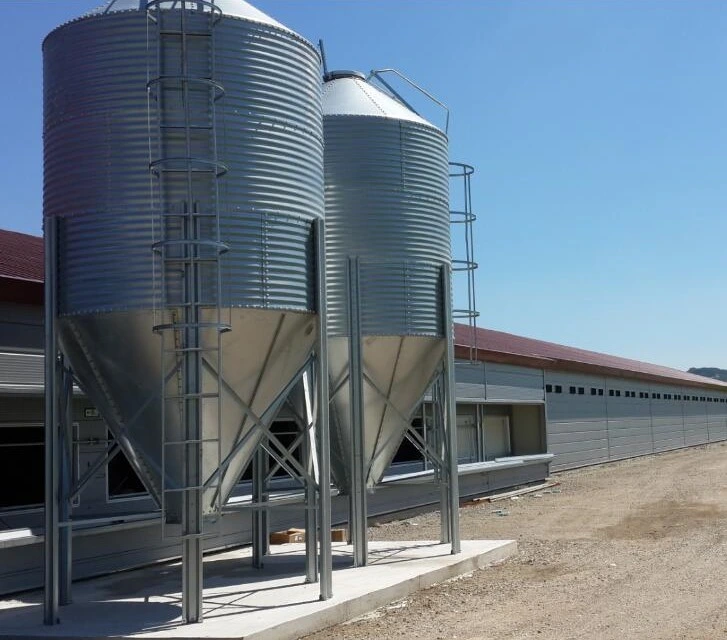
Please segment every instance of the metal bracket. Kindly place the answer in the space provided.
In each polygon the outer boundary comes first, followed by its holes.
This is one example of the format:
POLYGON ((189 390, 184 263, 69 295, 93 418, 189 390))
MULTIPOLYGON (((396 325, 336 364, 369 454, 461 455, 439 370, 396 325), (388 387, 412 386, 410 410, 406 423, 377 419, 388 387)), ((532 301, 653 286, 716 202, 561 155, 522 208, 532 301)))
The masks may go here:
POLYGON ((372 70, 366 80, 375 79, 390 92, 391 97, 395 99, 416 114, 420 115, 414 107, 410 104, 393 88, 389 82, 382 78, 382 74, 389 73, 394 74, 430 100, 445 111, 446 117, 444 131, 447 136, 450 117, 450 112, 449 108, 430 93, 424 89, 398 70, 391 68, 372 70))

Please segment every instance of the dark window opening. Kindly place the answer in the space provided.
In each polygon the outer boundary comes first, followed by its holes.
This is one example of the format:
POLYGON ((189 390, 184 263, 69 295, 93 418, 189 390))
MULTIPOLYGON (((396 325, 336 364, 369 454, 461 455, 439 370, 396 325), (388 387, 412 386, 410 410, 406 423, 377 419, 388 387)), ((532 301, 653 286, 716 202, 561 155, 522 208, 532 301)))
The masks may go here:
POLYGON ((570 386, 569 393, 571 394, 575 394, 576 392, 576 387, 574 386, 570 386))
MULTIPOLYGON (((393 464, 407 462, 422 461, 423 457, 420 451, 411 443, 409 439, 405 437, 402 441, 392 461, 393 464)), ((423 436, 423 424, 421 418, 416 418, 412 420, 412 425, 419 434, 423 436)))
POLYGON ((604 394, 604 390, 599 388, 598 390, 598 394, 599 396, 603 396, 604 394))
POLYGON ((585 392, 584 387, 578 387, 578 395, 584 395, 585 392))
POLYGON ((555 393, 562 393, 562 386, 560 385, 555 385, 555 393))
POLYGON ((613 389, 609 389, 609 396, 613 397, 615 394, 613 389))
MULTIPOLYGON (((107 464, 107 477, 108 495, 110 499, 137 496, 143 495, 147 493, 146 489, 126 457, 123 451, 113 457, 107 464)), ((109 433, 109 438, 113 437, 109 433)))
POLYGON ((595 388, 591 388, 590 391, 591 396, 596 396, 597 394, 597 389, 595 388))
POLYGON ((0 509, 41 505, 44 500, 44 427, 40 425, 0 425, 0 486, 4 488, 0 493, 0 509))
POLYGON ((546 384, 546 392, 551 393, 553 390, 553 388, 551 384, 546 384))
POLYGON ((621 396, 621 392, 620 390, 616 390, 615 393, 616 396, 619 397, 621 396))

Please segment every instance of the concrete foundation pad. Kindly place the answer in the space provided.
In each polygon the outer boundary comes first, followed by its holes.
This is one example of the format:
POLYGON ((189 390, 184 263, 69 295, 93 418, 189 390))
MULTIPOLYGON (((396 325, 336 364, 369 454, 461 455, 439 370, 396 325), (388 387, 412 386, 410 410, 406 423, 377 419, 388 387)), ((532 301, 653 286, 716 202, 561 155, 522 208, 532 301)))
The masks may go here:
POLYGON ((251 568, 249 547, 205 557, 204 622, 185 626, 181 624, 181 568, 179 563, 149 567, 74 584, 74 603, 60 608, 60 624, 48 627, 42 624, 42 593, 35 592, 13 599, 0 601, 0 638, 49 637, 74 639, 107 637, 204 638, 259 640, 283 640, 296 638, 355 617, 429 586, 505 559, 516 552, 516 541, 463 541, 461 554, 451 555, 449 546, 435 542, 369 542, 369 566, 361 568, 352 568, 352 547, 334 543, 333 599, 319 601, 319 584, 304 584, 304 544, 289 544, 272 547, 262 570, 251 568))

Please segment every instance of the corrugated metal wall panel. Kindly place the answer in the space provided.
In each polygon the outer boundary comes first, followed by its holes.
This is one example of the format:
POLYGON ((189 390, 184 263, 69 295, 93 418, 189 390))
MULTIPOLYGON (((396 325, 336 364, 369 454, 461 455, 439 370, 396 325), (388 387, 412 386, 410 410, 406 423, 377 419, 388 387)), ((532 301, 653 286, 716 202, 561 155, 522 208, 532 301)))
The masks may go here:
POLYGON ((495 363, 485 363, 485 378, 487 398, 489 401, 500 400, 509 400, 535 402, 544 400, 543 385, 543 374, 542 370, 495 363))
POLYGON ((727 395, 701 389, 662 385, 651 385, 626 379, 597 377, 561 372, 546 372, 545 381, 553 388, 547 395, 548 422, 547 426, 548 450, 556 455, 552 469, 564 469, 602 461, 620 459, 697 444, 727 439, 727 403, 721 400, 727 395), (560 387, 560 393, 556 393, 556 385, 560 387), (604 395, 599 397, 601 387, 604 395))
POLYGON ((0 352, 0 393, 31 391, 42 392, 44 376, 44 356, 40 354, 6 353, 0 352))
POLYGON ((455 366, 456 392, 457 399, 465 399, 486 400, 486 395, 485 374, 484 363, 457 362, 455 366))
POLYGON ((0 302, 0 349, 42 349, 44 340, 43 321, 43 310, 41 306, 0 302))
MULTIPOLYGON (((727 438, 727 404, 716 402, 712 402, 707 404, 708 416, 708 427, 709 441, 712 442, 723 440, 727 438)), ((716 393, 713 397, 719 399, 716 393)))

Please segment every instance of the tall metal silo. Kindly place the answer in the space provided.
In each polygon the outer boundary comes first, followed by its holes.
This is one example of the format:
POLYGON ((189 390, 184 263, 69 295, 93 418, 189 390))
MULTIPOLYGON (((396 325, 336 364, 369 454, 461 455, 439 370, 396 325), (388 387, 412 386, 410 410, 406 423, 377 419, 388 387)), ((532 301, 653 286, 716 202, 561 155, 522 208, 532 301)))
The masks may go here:
POLYGON ((358 563, 365 563, 365 489, 373 487, 383 476, 407 431, 413 413, 436 378, 451 367, 451 339, 452 327, 449 285, 451 262, 448 186, 449 178, 447 135, 412 110, 393 94, 386 93, 357 72, 333 71, 324 77, 323 101, 325 153, 324 159, 329 331, 329 370, 331 378, 331 462, 335 482, 352 496, 352 534, 358 563))
POLYGON ((318 311, 320 304, 317 231, 323 218, 323 147, 318 53, 310 43, 242 0, 111 0, 104 7, 54 29, 44 41, 44 214, 47 233, 54 242, 49 264, 56 282, 58 341, 76 376, 106 420, 114 438, 163 510, 166 523, 183 544, 186 578, 195 584, 185 590, 185 619, 194 620, 201 616, 201 549, 204 517, 217 514, 251 458, 266 424, 309 359, 319 337, 318 311))

